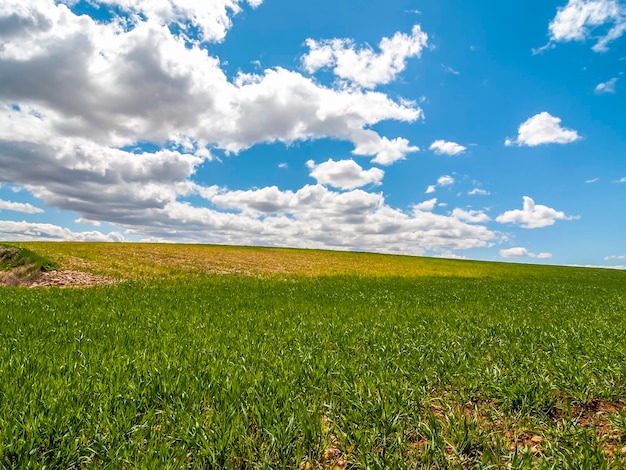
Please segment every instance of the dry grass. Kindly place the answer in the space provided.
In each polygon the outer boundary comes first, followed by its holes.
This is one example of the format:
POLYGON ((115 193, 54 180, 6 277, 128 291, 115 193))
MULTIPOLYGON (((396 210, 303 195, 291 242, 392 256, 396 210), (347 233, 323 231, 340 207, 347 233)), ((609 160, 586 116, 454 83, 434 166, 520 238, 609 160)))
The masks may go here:
MULTIPOLYGON (((376 254, 332 251, 228 246, 123 243, 23 242, 16 245, 30 249, 57 262, 63 270, 83 271, 118 279, 149 279, 185 275, 190 273, 231 274, 262 277, 288 275, 320 276, 335 275, 354 275, 364 277, 380 276, 425 277, 499 278, 519 275, 533 276, 538 267, 529 265, 515 265, 515 270, 511 269, 511 264, 376 254)), ((571 275, 576 268, 556 268, 542 267, 540 275, 564 273, 564 269, 571 275)))

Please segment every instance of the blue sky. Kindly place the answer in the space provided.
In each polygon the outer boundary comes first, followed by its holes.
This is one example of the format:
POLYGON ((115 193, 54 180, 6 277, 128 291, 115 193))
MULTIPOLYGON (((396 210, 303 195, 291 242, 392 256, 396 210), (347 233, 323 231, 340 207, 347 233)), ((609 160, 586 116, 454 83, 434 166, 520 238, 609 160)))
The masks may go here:
POLYGON ((285 0, 80 0, 0 0, 0 240, 40 239, 186 242, 304 247, 538 263, 625 267, 626 263, 626 100, 626 2, 619 0, 530 0, 526 2, 422 0, 292 2, 285 0))

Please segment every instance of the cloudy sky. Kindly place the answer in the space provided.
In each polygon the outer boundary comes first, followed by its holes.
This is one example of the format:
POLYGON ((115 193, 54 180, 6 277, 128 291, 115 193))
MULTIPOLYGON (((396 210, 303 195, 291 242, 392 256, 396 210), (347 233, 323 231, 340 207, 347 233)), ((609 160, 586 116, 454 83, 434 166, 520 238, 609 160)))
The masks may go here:
POLYGON ((626 261, 626 4, 624 0, 529 0, 525 2, 437 0, 319 0, 313 3, 283 0, 0 0, 0 240, 44 239, 190 242, 305 247, 557 264, 624 266, 626 261))

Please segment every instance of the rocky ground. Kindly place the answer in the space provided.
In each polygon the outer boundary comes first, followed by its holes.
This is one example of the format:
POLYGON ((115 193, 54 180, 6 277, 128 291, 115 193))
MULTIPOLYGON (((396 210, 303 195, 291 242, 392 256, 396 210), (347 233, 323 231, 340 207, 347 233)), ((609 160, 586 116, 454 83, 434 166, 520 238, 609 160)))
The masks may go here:
POLYGON ((0 286, 25 286, 33 288, 38 287, 79 287, 84 288, 99 285, 103 285, 115 283, 115 279, 108 278, 84 272, 64 270, 66 271, 53 271, 40 274, 36 276, 22 277, 11 272, 0 272, 0 286))

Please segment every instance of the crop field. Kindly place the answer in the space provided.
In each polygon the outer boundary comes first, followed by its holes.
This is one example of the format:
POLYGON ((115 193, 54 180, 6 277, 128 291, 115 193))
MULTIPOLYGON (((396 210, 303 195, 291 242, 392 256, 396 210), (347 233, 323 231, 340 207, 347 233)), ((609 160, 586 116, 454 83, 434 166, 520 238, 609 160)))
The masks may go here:
POLYGON ((0 287, 0 468, 292 469, 467 468, 626 469, 626 271, 471 262, 339 252, 207 246, 128 244, 19 243, 65 270, 77 270, 117 279, 117 283, 86 288, 0 287))

